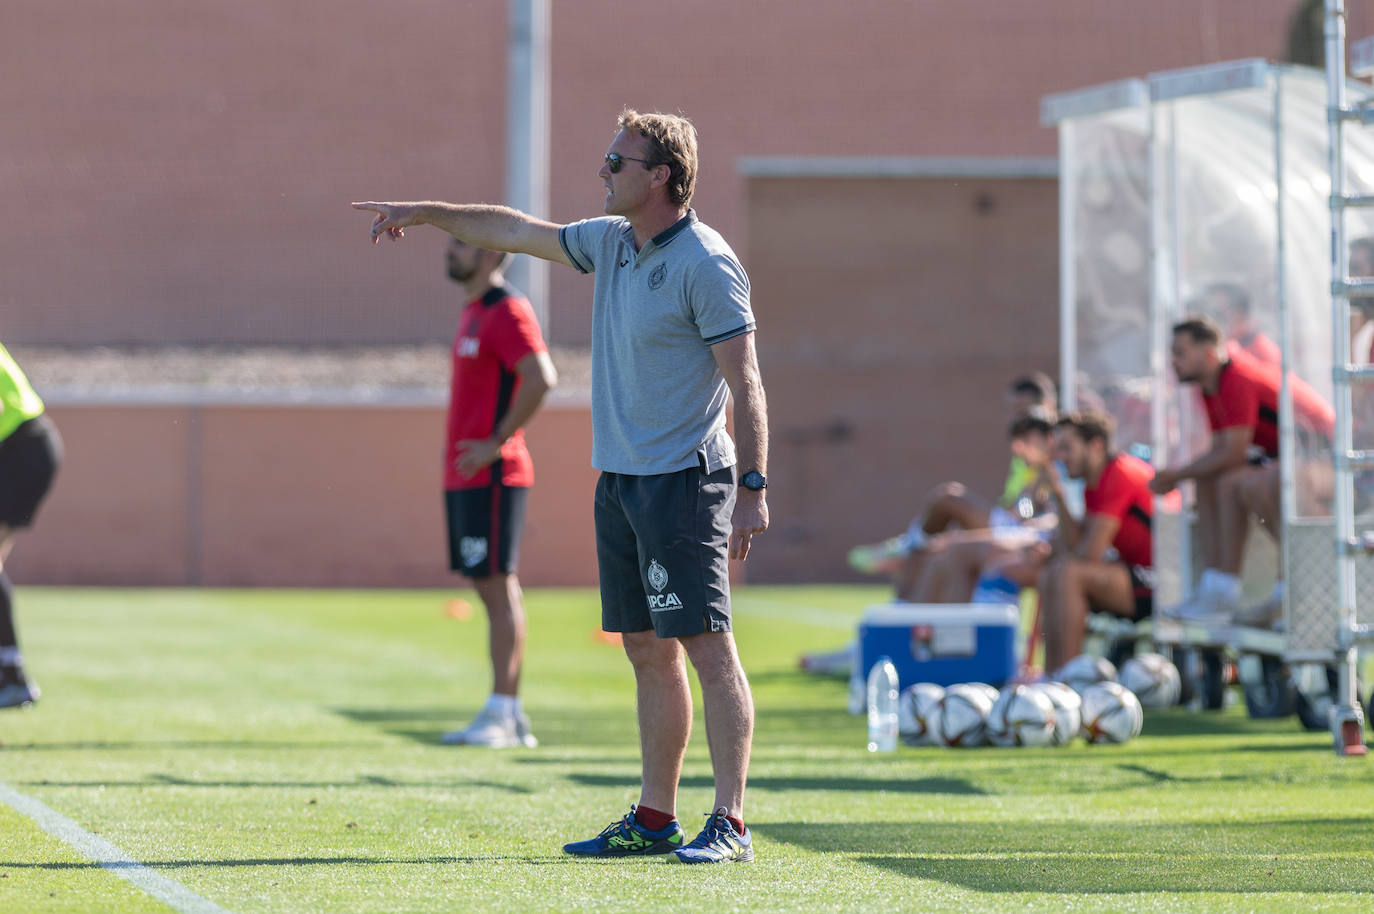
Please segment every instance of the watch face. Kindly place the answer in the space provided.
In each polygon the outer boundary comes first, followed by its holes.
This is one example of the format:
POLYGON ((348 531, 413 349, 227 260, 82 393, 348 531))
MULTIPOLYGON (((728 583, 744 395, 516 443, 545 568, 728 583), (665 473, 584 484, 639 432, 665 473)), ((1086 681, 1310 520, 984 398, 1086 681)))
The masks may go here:
POLYGON ((766 487, 766 479, 762 474, 757 471, 749 471, 743 475, 740 482, 744 487, 755 491, 761 490, 766 487))

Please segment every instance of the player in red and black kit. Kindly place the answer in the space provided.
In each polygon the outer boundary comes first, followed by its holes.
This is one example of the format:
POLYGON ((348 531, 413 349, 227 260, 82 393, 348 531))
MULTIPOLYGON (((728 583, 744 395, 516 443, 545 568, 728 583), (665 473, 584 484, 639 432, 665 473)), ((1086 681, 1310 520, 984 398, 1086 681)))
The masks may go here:
MULTIPOLYGON (((1103 413, 1080 411, 1061 417, 1056 426, 1056 455, 1071 478, 1085 480, 1085 518, 1080 524, 1068 510, 1060 513, 1056 554, 1041 572, 1038 586, 1041 604, 1046 670, 1057 670, 1080 653, 1088 611, 1104 612, 1130 619, 1143 619, 1153 611, 1152 533, 1153 497, 1148 484, 1155 474, 1151 465, 1129 454, 1112 452, 1113 420, 1103 413)), ((1053 473, 1057 502, 1063 503, 1062 481, 1053 473)))
MULTIPOLYGON (((1173 326, 1172 363, 1179 382, 1198 384, 1213 437, 1210 450, 1185 465, 1158 470, 1150 488, 1159 495, 1171 492, 1184 480, 1193 479, 1204 572, 1192 597, 1175 607, 1161 608, 1161 615, 1190 619, 1237 620, 1254 624, 1269 620, 1258 618, 1281 607, 1282 584, 1276 585, 1275 594, 1253 614, 1243 611, 1239 576, 1250 516, 1254 515, 1277 541, 1280 531, 1279 424, 1280 370, 1225 345, 1219 326, 1206 317, 1191 317, 1173 326)), ((1328 450, 1334 427, 1334 412, 1309 385, 1289 375, 1296 431, 1307 440, 1306 452, 1328 450)))
POLYGON ((1277 367, 1281 365, 1282 354, 1279 345, 1265 334, 1253 316, 1250 297, 1247 291, 1241 286, 1233 283, 1221 282, 1208 286, 1201 311, 1215 316, 1225 328, 1228 354, 1242 353, 1261 363, 1277 367))
POLYGON ((518 697, 526 625, 521 589, 515 572, 528 492, 535 475, 522 430, 558 379, 530 304, 503 283, 502 267, 509 254, 472 247, 454 239, 445 251, 448 277, 464 286, 468 298, 453 345, 451 386, 444 464, 450 567, 471 579, 486 608, 490 624, 490 652, 493 668, 493 692, 470 726, 442 735, 443 743, 502 747, 537 745, 518 697))

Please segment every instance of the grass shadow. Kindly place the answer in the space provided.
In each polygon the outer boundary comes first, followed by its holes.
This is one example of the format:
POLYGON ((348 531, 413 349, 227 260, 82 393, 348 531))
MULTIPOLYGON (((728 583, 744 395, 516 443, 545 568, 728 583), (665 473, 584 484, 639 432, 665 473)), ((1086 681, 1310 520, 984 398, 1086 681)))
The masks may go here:
POLYGON ((190 740, 90 740, 10 743, 0 740, 0 752, 41 751, 48 752, 76 751, 83 752, 108 751, 140 751, 172 749, 193 751, 210 749, 219 750, 230 748, 237 750, 316 750, 359 749, 371 747, 373 743, 361 741, 282 741, 278 742, 258 740, 230 739, 214 740, 199 739, 190 740))
MULTIPOLYGON (((833 791, 878 792, 960 796, 985 795, 985 791, 962 779, 941 777, 907 779, 897 778, 839 776, 835 777, 810 776, 796 777, 773 777, 752 775, 747 783, 750 790, 785 792, 800 791, 833 791)), ((569 773, 567 779, 583 786, 596 787, 633 788, 642 782, 638 771, 622 775, 599 773, 569 773)), ((680 779, 680 787, 694 789, 712 789, 715 780, 708 776, 685 775, 680 779)))
POLYGON ((1374 893, 1374 862, 1368 851, 1367 817, 1212 823, 1051 823, 1029 828, 1022 822, 984 823, 973 829, 961 824, 752 822, 750 827, 763 837, 824 853, 850 853, 855 859, 903 876, 942 882, 978 891, 1083 894, 1154 892, 1337 892, 1374 893))
POLYGON ((182 869, 208 867, 340 866, 440 865, 493 863, 498 864, 547 865, 561 865, 580 862, 575 858, 563 855, 521 856, 510 855, 474 856, 434 856, 410 858, 345 856, 341 857, 297 857, 226 859, 83 862, 47 862, 43 863, 0 861, 0 870, 10 869, 63 870, 104 869, 114 870, 144 867, 155 869, 182 869))
POLYGON ((1171 895, 1185 893, 1374 893, 1374 867, 1345 865, 1319 871, 1293 861, 1277 860, 1261 854, 1231 856, 1221 860, 1181 860, 1171 855, 1120 854, 1103 858, 1087 854, 1047 855, 993 855, 985 859, 943 859, 897 856, 858 857, 860 861, 902 876, 941 882, 976 891, 992 893, 1049 893, 1069 896, 1162 893, 1171 895))
POLYGON ((28 787, 49 788, 125 788, 180 787, 202 789, 357 789, 361 788, 433 790, 482 788, 522 795, 533 795, 536 791, 532 788, 484 780, 457 778, 406 780, 368 774, 361 774, 352 779, 328 780, 230 780, 196 779, 161 773, 153 773, 137 779, 117 780, 68 780, 40 779, 11 781, 28 787))

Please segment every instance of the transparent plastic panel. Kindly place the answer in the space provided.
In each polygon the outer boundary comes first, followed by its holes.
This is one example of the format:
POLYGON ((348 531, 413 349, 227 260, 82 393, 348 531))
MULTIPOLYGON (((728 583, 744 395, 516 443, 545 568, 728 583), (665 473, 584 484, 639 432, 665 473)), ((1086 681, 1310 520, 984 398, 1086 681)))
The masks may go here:
MULTIPOLYGON (((1332 375, 1336 360, 1367 365, 1374 350, 1374 312, 1358 306, 1351 310, 1349 350, 1336 353, 1336 319, 1331 296, 1331 227, 1326 84, 1321 73, 1299 69, 1282 70, 1281 99, 1283 151, 1283 237, 1287 270, 1289 400, 1284 407, 1292 428, 1293 467, 1285 466, 1285 482, 1291 486, 1290 509, 1284 516, 1285 567, 1288 581, 1287 620, 1290 656, 1316 655, 1336 649, 1339 596, 1335 542, 1332 408, 1337 405, 1332 375)), ((1351 125, 1344 130, 1345 193, 1374 194, 1374 129, 1351 125)), ((1374 214, 1365 209, 1349 209, 1344 220, 1352 275, 1374 275, 1374 214)), ((1374 389, 1358 383, 1351 388, 1353 444, 1358 448, 1374 448, 1374 389)), ((1374 529, 1374 474, 1360 472, 1354 479, 1355 531, 1374 529)), ((1357 563, 1357 604, 1366 608, 1360 617, 1367 619, 1374 604, 1374 567, 1363 559, 1357 563)), ((1370 95, 1369 86, 1349 82, 1350 102, 1370 95)))
MULTIPOLYGON (((1170 127, 1161 133, 1157 151, 1167 178, 1162 188, 1159 255, 1172 265, 1172 285, 1161 284, 1158 303, 1167 326, 1187 315, 1202 314, 1217 320, 1231 345, 1266 361, 1278 363, 1278 313, 1276 183, 1272 94, 1264 90, 1243 90, 1212 96, 1191 97, 1160 105, 1158 114, 1170 127)), ((1177 385, 1171 369, 1167 371, 1167 421, 1169 462, 1185 462, 1210 447, 1210 433, 1196 385, 1177 385)))
POLYGON ((1148 111, 1140 107, 1075 119, 1063 134, 1072 147, 1065 151, 1070 167, 1068 191, 1072 213, 1074 263, 1077 378, 1074 391, 1079 407, 1105 409, 1118 421, 1117 446, 1148 459, 1151 436, 1151 373, 1149 291, 1149 224, 1148 111))

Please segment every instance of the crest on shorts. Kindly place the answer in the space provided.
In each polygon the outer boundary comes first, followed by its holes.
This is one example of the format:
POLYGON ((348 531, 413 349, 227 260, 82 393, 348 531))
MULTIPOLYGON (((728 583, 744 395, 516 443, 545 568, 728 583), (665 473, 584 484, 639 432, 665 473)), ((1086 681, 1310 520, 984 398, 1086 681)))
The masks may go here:
POLYGON ((488 553, 488 540, 484 537, 462 537, 460 541, 460 551, 464 566, 469 567, 476 566, 486 558, 488 553))
POLYGON ((662 286, 666 278, 666 263, 661 263, 652 270, 648 279, 648 286, 650 290, 657 290, 662 286))
POLYGON ((647 579, 657 592, 661 593, 667 585, 668 581, 668 574, 665 568, 654 559, 651 559, 651 563, 647 571, 647 579))

